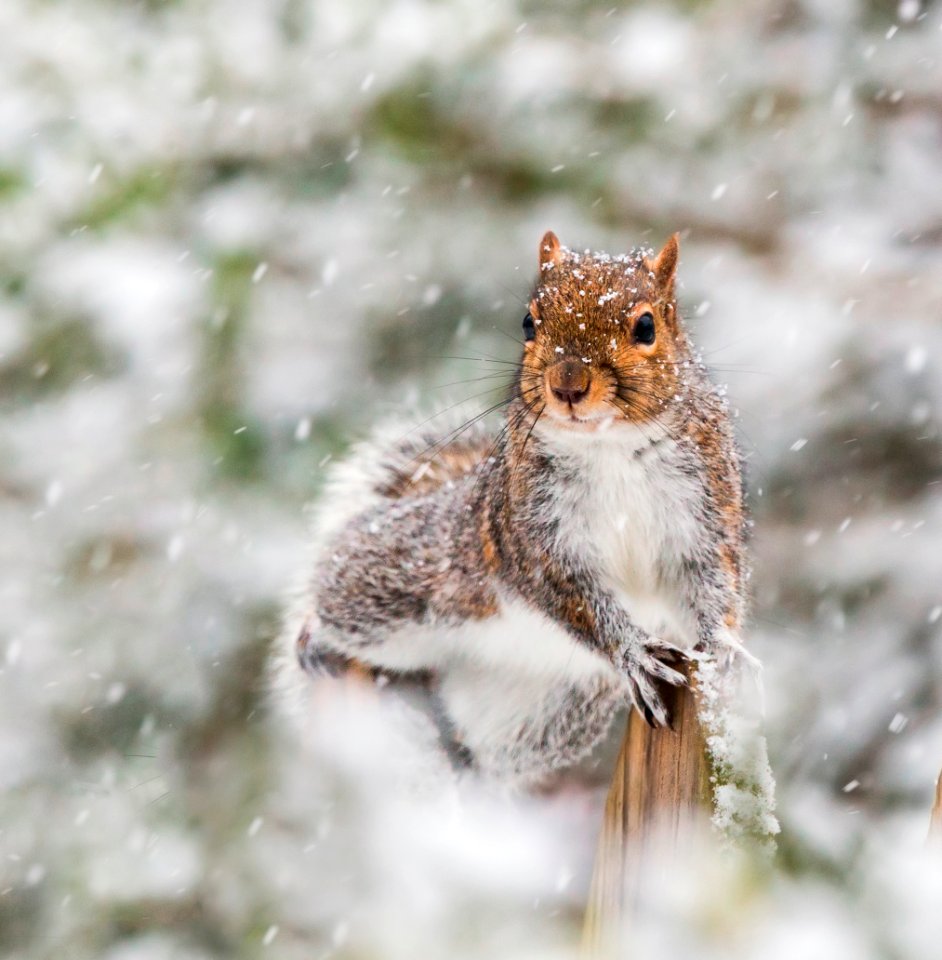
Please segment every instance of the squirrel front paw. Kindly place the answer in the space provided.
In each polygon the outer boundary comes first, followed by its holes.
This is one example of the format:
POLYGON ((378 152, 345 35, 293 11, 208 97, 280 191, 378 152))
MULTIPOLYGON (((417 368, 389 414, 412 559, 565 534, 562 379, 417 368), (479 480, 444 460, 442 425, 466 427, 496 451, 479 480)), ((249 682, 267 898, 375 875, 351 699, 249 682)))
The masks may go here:
POLYGON ((755 674, 761 673, 762 667, 761 661, 744 647, 741 637, 736 633, 724 627, 713 634, 711 641, 703 646, 706 652, 712 652, 718 655, 724 655, 731 660, 738 659, 755 674))
POLYGON ((676 646, 658 638, 648 637, 643 644, 630 648, 623 656, 623 671, 628 683, 633 704, 648 724, 653 727, 671 726, 671 715, 659 686, 665 684, 672 686, 684 686, 687 682, 686 676, 668 664, 678 662, 684 653, 676 646))

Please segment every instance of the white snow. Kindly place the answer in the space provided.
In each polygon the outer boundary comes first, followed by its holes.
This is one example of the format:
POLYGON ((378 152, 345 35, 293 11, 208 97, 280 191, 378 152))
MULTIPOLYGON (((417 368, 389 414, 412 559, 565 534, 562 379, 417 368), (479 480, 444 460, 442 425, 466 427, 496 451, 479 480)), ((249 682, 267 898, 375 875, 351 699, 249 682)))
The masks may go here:
MULTIPOLYGON (((326 466, 375 419, 416 399, 447 405, 431 387, 512 367, 542 232, 551 228, 574 249, 659 248, 669 231, 681 230, 680 311, 736 410, 755 514, 746 648, 764 661, 765 735, 779 793, 775 813, 755 720, 715 708, 708 716, 716 755, 740 773, 720 784, 716 822, 726 834, 782 827, 775 870, 715 849, 715 838, 690 845, 688 868, 651 887, 632 953, 704 960, 809 956, 926 960, 942 941, 938 855, 923 856, 928 811, 942 756, 942 644, 938 544, 942 542, 939 116, 939 4, 805 0, 783 21, 767 4, 600 6, 413 0, 273 4, 265 0, 152 3, 4 0, 0 8, 0 506, 5 561, 0 593, 0 923, 16 955, 115 960, 205 960, 234 944, 295 960, 334 952, 396 960, 430 955, 569 960, 575 955, 611 751, 542 798, 465 798, 464 809, 416 798, 411 781, 442 776, 419 725, 360 704, 343 711, 325 687, 312 705, 318 732, 302 746, 268 722, 263 659, 282 594, 305 554, 303 504, 318 492, 326 466)), ((585 311, 608 305, 609 292, 586 286, 585 311)), ((505 379, 453 386, 455 401, 505 379)))

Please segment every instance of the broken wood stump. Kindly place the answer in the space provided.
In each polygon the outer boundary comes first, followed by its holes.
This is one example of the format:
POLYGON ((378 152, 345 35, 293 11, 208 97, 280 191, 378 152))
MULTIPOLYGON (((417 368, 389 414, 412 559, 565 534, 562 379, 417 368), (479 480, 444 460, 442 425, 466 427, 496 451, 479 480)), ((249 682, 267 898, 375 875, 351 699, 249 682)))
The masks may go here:
POLYGON ((638 866, 656 832, 658 841, 679 848, 698 820, 708 819, 711 802, 710 766, 698 717, 696 689, 691 687, 670 690, 674 730, 650 728, 637 711, 632 709, 606 801, 584 928, 581 955, 584 960, 606 960, 616 955, 622 931, 637 902, 642 879, 638 866))

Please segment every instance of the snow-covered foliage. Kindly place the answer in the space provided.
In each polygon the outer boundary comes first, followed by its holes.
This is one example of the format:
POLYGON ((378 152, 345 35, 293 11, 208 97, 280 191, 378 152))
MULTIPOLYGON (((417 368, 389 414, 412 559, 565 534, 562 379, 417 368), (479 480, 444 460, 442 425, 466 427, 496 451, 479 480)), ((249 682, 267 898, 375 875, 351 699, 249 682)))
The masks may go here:
POLYGON ((766 730, 782 828, 775 868, 692 844, 688 868, 650 886, 644 918, 632 931, 638 953, 710 958, 844 957, 925 960, 942 940, 939 863, 922 851, 933 784, 942 760, 942 594, 938 548, 942 532, 942 189, 942 5, 924 0, 719 0, 609 4, 452 0, 65 0, 2 0, 0 11, 0 499, 4 565, 0 587, 0 951, 15 957, 126 960, 227 957, 574 957, 610 754, 531 801, 466 796, 461 804, 417 794, 412 774, 428 755, 411 737, 408 711, 389 718, 370 693, 325 691, 316 730, 301 744, 267 715, 264 665, 283 593, 304 554, 304 503, 315 493, 327 461, 377 417, 405 405, 498 400, 504 361, 512 361, 540 235, 550 227, 570 246, 623 251, 682 230, 682 308, 740 418, 755 518, 752 625, 746 642, 765 664, 766 730))
MULTIPOLYGON (((758 678, 757 663, 746 663, 743 656, 724 651, 701 656, 696 663, 695 677, 699 698, 699 718, 704 734, 710 763, 713 806, 712 822, 722 838, 732 844, 751 843, 770 854, 774 850, 774 839, 781 829, 775 814, 775 783, 769 764, 766 739, 763 734, 761 702, 757 704, 746 688, 749 677, 758 678)), ((761 695, 761 687, 755 686, 755 693, 761 695)))

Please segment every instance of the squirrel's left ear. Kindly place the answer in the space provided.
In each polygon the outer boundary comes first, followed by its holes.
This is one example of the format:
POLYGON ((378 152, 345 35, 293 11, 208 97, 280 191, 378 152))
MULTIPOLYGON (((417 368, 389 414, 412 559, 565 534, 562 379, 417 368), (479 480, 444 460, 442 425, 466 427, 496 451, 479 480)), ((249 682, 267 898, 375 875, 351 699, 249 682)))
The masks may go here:
POLYGON ((672 290, 679 254, 679 235, 675 232, 667 241, 658 255, 653 260, 646 260, 646 264, 654 274, 658 286, 665 290, 672 290))
POLYGON ((561 245, 556 235, 551 231, 547 231, 544 235, 540 243, 539 254, 539 258, 541 273, 559 264, 562 258, 561 245))

